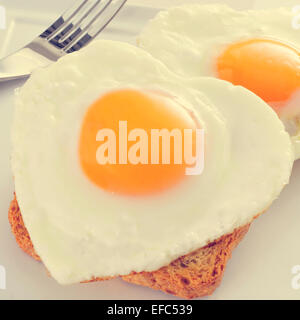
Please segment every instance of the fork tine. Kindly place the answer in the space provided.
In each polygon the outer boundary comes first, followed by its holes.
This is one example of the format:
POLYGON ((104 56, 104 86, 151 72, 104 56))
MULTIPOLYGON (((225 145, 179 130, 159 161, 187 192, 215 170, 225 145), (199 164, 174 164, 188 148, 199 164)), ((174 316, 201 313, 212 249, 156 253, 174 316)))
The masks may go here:
POLYGON ((56 20, 47 30, 42 33, 41 37, 43 38, 47 38, 48 42, 49 41, 56 37, 68 24, 68 23, 84 9, 90 0, 78 0, 73 6, 63 13, 63 15, 56 20))
POLYGON ((87 44, 91 40, 97 36, 111 21, 117 14, 125 4, 127 0, 120 0, 112 1, 114 0, 109 0, 105 7, 92 18, 92 20, 85 26, 79 26, 77 30, 77 34, 71 35, 68 40, 70 41, 64 46, 62 46, 64 52, 69 53, 78 50, 87 44))
POLYGON ((79 4, 78 0, 75 6, 68 10, 62 15, 46 30, 27 45, 21 49, 0 61, 5 64, 2 67, 5 72, 4 76, 0 77, 0 82, 2 81, 23 78, 29 75, 38 67, 44 67, 57 60, 66 54, 80 49, 100 33, 117 14, 126 2, 128 0, 81 0, 79 4), (68 38, 64 41, 59 41, 64 35, 68 32, 68 38))
POLYGON ((74 32, 75 34, 78 29, 83 29, 79 27, 86 21, 84 20, 86 20, 92 16, 93 18, 93 11, 98 12, 100 15, 113 0, 108 0, 108 2, 106 3, 102 1, 104 0, 97 0, 95 4, 75 23, 73 25, 67 32, 64 32, 64 33, 60 39, 57 41, 62 42, 63 42, 67 40, 70 36, 72 39, 74 32))
POLYGON ((118 5, 116 5, 116 7, 115 12, 111 11, 107 16, 107 18, 98 25, 91 25, 87 31, 92 37, 93 38, 94 38, 108 25, 119 12, 125 4, 128 1, 126 0, 118 0, 118 5), (94 30, 91 29, 94 27, 94 30))

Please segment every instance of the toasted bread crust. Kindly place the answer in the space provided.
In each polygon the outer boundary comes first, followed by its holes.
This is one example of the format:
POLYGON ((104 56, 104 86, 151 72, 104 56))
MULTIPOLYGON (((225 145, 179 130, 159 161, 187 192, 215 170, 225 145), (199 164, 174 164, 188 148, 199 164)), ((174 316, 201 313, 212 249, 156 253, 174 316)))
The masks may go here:
POLYGON ((122 277, 123 280, 140 285, 145 286, 184 298, 188 299, 205 296, 212 294, 219 285, 222 279, 226 264, 230 257, 233 250, 242 239, 249 229, 250 223, 244 226, 234 230, 231 234, 225 235, 203 247, 179 258, 168 265, 156 271, 150 272, 133 273, 122 277))
MULTIPOLYGON (((152 272, 148 272, 132 273, 121 278, 128 282, 148 287, 181 297, 188 299, 205 296, 212 294, 221 282, 227 261, 231 256, 233 250, 242 239, 250 227, 250 223, 246 225, 236 229, 232 233, 225 235, 201 248, 194 251, 175 260, 168 265, 152 272)), ((41 260, 35 251, 28 232, 24 224, 16 196, 15 196, 10 205, 8 217, 14 235, 18 244, 22 250, 37 260, 41 260)), ((106 278, 95 278, 84 282, 91 282, 112 279, 108 277, 106 278)))
POLYGON ((11 201, 8 214, 8 218, 10 223, 12 232, 14 235, 19 246, 24 252, 28 254, 35 259, 39 261, 41 260, 39 256, 37 255, 35 251, 31 240, 28 232, 24 224, 24 223, 16 197, 14 194, 14 199, 11 201))

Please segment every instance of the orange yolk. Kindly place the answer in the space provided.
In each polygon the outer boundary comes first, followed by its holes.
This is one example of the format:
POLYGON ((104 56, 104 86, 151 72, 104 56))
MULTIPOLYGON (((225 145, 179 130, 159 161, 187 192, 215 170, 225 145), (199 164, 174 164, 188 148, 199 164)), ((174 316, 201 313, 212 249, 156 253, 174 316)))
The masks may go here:
POLYGON ((274 103, 281 108, 284 104, 296 91, 300 89, 300 59, 299 52, 295 49, 289 46, 279 42, 271 40, 257 39, 253 39, 236 43, 229 46, 217 60, 217 72, 220 79, 226 80, 236 85, 240 85, 245 87, 256 94, 268 103, 274 103))
MULTIPOLYGON (((180 129, 183 138, 183 129, 193 129, 193 133, 197 126, 192 116, 180 105, 174 104, 170 105, 160 98, 164 97, 157 93, 146 94, 135 90, 125 89, 123 90, 113 91, 102 96, 90 106, 85 116, 81 129, 79 144, 79 157, 81 166, 86 176, 96 185, 107 191, 127 195, 145 195, 154 194, 162 191, 175 185, 184 179, 185 175, 185 170, 187 166, 183 159, 182 164, 174 164, 174 141, 170 138, 170 164, 162 164, 162 160, 157 164, 151 164, 151 129, 180 129), (119 148, 121 143, 119 140, 119 121, 127 121, 127 129, 128 135, 131 130, 139 128, 144 129, 148 135, 148 164, 133 164, 129 161, 125 164, 119 162, 119 148), (105 141, 96 141, 97 132, 105 127, 114 131, 116 136, 116 164, 111 163, 99 164, 96 159, 96 154, 97 150, 105 141)), ((130 148, 139 141, 138 137, 136 141, 127 141, 127 155, 130 148)), ((160 156, 161 152, 162 143, 160 143, 160 156)), ((193 138, 193 152, 195 147, 193 138)), ((123 147, 125 142, 122 140, 123 147)), ((184 140, 182 137, 182 145, 184 140)))

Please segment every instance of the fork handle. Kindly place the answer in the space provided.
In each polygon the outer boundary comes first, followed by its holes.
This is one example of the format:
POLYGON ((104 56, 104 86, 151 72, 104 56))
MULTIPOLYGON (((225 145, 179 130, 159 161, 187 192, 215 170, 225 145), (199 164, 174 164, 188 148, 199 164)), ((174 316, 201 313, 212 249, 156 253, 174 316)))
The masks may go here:
POLYGON ((50 50, 43 50, 44 44, 43 45, 39 42, 42 41, 47 42, 43 39, 37 38, 27 46, 1 60, 0 61, 0 82, 18 79, 28 77, 36 68, 44 67, 48 65, 59 58, 55 52, 56 51, 51 52, 50 50))

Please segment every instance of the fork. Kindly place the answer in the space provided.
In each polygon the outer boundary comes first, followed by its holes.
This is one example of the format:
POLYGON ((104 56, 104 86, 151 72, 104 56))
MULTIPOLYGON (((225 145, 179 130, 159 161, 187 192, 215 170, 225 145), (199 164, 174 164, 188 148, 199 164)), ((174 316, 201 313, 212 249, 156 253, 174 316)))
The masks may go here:
POLYGON ((0 60, 0 82, 28 77, 35 68, 46 66, 53 62, 57 61, 61 57, 72 52, 77 51, 88 44, 92 40, 108 25, 121 9, 127 0, 79 0, 62 15, 49 27, 40 35, 27 45, 18 51, 0 60))

